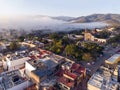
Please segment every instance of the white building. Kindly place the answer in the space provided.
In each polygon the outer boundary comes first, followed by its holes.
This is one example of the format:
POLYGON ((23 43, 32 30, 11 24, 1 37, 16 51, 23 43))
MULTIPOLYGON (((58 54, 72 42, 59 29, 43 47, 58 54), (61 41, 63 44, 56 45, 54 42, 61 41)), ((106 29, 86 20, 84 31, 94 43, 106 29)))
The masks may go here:
POLYGON ((20 70, 12 70, 14 71, 10 71, 2 73, 0 77, 0 90, 23 90, 27 87, 29 87, 32 83, 29 81, 24 77, 22 77, 20 72, 18 71, 20 70))
POLYGON ((81 35, 69 34, 66 36, 70 39, 75 40, 81 39, 85 36, 81 35))
POLYGON ((26 65, 25 64, 26 61, 32 59, 26 55, 25 56, 25 52, 24 54, 17 54, 7 55, 5 58, 4 64, 4 68, 10 70, 8 71, 12 70, 22 68, 26 65))
POLYGON ((117 78, 116 78, 113 76, 112 75, 109 69, 104 67, 101 67, 97 72, 93 74, 93 75, 90 79, 87 84, 88 86, 88 90, 117 90, 119 83, 117 82, 117 78))

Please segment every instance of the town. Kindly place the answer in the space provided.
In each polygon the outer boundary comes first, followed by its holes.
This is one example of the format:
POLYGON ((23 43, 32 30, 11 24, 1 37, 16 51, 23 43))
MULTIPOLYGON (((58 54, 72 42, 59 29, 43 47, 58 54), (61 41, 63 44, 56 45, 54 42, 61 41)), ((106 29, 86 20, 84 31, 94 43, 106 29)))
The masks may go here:
POLYGON ((1 33, 0 52, 0 90, 119 90, 120 88, 120 34, 119 27, 106 27, 104 28, 96 28, 92 30, 87 29, 81 30, 77 30, 66 32, 59 32, 43 33, 40 31, 36 31, 29 33, 25 33, 25 31, 17 32, 19 31, 13 30, 8 30, 10 31, 5 30, 1 33))

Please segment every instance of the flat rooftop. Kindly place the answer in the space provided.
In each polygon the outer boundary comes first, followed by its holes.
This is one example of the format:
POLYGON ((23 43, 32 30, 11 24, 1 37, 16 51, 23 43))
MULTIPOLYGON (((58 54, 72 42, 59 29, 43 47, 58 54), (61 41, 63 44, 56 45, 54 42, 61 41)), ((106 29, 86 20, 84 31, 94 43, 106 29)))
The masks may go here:
POLYGON ((88 88, 89 90, 89 85, 91 85, 101 90, 117 90, 118 84, 118 82, 114 79, 116 78, 112 77, 112 74, 111 74, 109 69, 105 67, 100 67, 99 71, 98 69, 97 72, 93 74, 93 75, 88 82, 88 88))
POLYGON ((29 60, 28 63, 29 63, 34 67, 41 68, 42 67, 46 67, 48 69, 52 69, 50 68, 56 67, 56 66, 64 61, 64 58, 58 56, 54 54, 50 54, 52 55, 48 55, 44 57, 39 57, 39 58, 34 60, 33 58, 33 60, 29 60))
POLYGON ((58 65, 58 63, 54 62, 54 61, 47 57, 42 59, 36 60, 32 60, 28 61, 32 66, 37 68, 38 69, 44 67, 48 69, 50 69, 58 65))
POLYGON ((28 55, 27 51, 19 51, 21 52, 17 52, 10 54, 9 53, 6 57, 12 61, 13 60, 17 60, 23 58, 28 57, 28 55))
POLYGON ((105 61, 107 61, 111 63, 115 63, 120 57, 120 54, 114 54, 114 55, 110 57, 110 58, 105 61))
POLYGON ((95 73, 90 79, 88 83, 91 85, 96 86, 94 87, 101 88, 102 87, 103 79, 103 77, 97 73, 95 73))
POLYGON ((49 78, 45 80, 40 83, 40 86, 44 86, 48 87, 49 86, 50 87, 55 85, 56 83, 56 79, 58 78, 52 77, 50 78, 49 78))
POLYGON ((5 90, 13 87, 22 83, 26 81, 26 79, 22 77, 20 71, 18 70, 12 70, 14 71, 5 72, 1 74, 0 79, 0 90, 2 90, 6 89, 5 90), (2 88, 3 89, 1 89, 1 88, 2 88))

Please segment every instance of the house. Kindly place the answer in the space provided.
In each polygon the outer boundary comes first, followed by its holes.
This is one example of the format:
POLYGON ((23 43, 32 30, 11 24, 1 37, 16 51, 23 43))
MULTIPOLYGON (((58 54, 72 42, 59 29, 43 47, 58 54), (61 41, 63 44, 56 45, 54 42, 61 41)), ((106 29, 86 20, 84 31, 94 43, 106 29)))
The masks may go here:
MULTIPOLYGON (((25 72, 28 77, 36 84, 38 90, 39 89, 44 90, 41 88, 45 88, 43 89, 48 88, 48 86, 46 87, 46 85, 44 85, 45 81, 46 79, 47 81, 47 79, 51 82, 48 78, 55 73, 55 72, 61 63, 64 62, 64 58, 54 54, 50 54, 42 57, 36 58, 38 59, 34 59, 27 61, 26 60, 25 67, 25 72)), ((50 86, 49 86, 50 89, 52 87, 50 86)))
POLYGON ((32 83, 26 78, 21 76, 21 74, 19 70, 12 70, 14 71, 9 71, 1 73, 0 78, 0 90, 23 90, 25 88, 29 87, 32 83))
POLYGON ((81 81, 82 83, 82 79, 83 81, 86 76, 86 69, 85 68, 80 66, 79 64, 71 62, 67 62, 63 64, 61 70, 58 71, 56 75, 58 76, 57 84, 59 87, 60 88, 63 90, 75 90, 75 87, 76 89, 79 85, 81 81))
POLYGON ((110 69, 102 66, 101 65, 100 69, 96 70, 98 71, 94 73, 89 80, 87 84, 88 90, 117 90, 119 85, 118 81, 117 83, 117 78, 115 78, 113 74, 112 75, 111 70, 108 70, 110 69))
POLYGON ((27 55, 26 51, 20 51, 22 52, 17 52, 10 54, 6 55, 4 61, 3 59, 3 64, 5 71, 7 69, 9 71, 22 68, 23 67, 25 67, 25 63, 26 61, 31 59, 32 58, 28 57, 28 53, 27 55))
POLYGON ((111 57, 106 60, 105 61, 106 64, 110 67, 112 67, 113 65, 113 67, 118 64, 118 63, 120 60, 120 54, 118 53, 111 56, 111 57))

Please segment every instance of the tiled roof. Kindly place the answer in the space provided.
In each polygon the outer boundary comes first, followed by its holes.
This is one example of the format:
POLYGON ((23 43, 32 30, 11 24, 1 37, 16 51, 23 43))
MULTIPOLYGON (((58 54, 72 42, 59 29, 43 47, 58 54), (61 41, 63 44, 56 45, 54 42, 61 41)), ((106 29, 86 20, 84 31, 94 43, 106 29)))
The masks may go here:
POLYGON ((80 74, 84 72, 85 72, 85 68, 84 67, 80 67, 75 71, 80 74))
POLYGON ((71 68, 71 70, 76 70, 81 66, 79 64, 75 63, 74 62, 71 68))
POLYGON ((71 78, 75 80, 77 77, 77 75, 73 73, 69 72, 65 72, 64 75, 66 75, 71 78))
POLYGON ((59 76, 63 76, 64 70, 63 71, 62 69, 58 71, 55 75, 61 77, 59 76))
POLYGON ((70 88, 74 86, 74 81, 69 81, 68 83, 68 81, 65 77, 61 77, 58 79, 58 83, 59 82, 65 85, 70 88))

